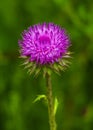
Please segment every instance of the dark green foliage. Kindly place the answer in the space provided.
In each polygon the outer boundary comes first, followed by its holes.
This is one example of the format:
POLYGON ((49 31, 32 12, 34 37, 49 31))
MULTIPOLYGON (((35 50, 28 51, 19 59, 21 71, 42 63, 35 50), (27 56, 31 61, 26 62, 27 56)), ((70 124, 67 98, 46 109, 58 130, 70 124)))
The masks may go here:
POLYGON ((93 2, 89 0, 28 0, 1 0, 0 3, 0 130, 49 130, 47 108, 46 104, 42 101, 36 103, 32 103, 38 94, 45 94, 46 91, 45 81, 40 74, 36 79, 33 74, 29 76, 23 66, 19 65, 23 62, 19 59, 18 46, 18 40, 22 31, 31 25, 39 22, 41 23, 45 21, 48 22, 53 22, 60 25, 65 28, 66 28, 71 38, 72 45, 69 50, 75 53, 72 53, 73 59, 71 59, 72 63, 68 69, 59 76, 54 73, 52 76, 52 80, 54 96, 58 97, 59 103, 58 110, 56 114, 58 126, 58 130, 93 130, 93 2))

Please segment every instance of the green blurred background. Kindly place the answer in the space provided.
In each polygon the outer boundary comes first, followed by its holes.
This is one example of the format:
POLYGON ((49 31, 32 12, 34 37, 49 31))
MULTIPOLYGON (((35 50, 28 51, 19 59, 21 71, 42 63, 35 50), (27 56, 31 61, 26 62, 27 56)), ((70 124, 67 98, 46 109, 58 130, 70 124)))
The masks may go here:
POLYGON ((58 130, 93 130, 93 69, 93 4, 92 0, 32 0, 0 0, 0 130, 49 130, 47 107, 43 100, 34 104, 33 101, 38 94, 46 94, 45 81, 41 75, 36 78, 27 74, 27 70, 24 70, 22 66, 19 65, 23 62, 17 57, 19 56, 18 47, 18 39, 20 39, 20 35, 22 31, 31 25, 38 23, 47 22, 53 22, 60 25, 65 28, 66 28, 71 38, 72 47, 69 49, 74 52, 71 66, 67 69, 65 73, 63 71, 60 77, 59 75, 53 74, 52 77, 53 90, 54 96, 58 97, 59 103, 59 107, 56 116, 58 126, 58 130))

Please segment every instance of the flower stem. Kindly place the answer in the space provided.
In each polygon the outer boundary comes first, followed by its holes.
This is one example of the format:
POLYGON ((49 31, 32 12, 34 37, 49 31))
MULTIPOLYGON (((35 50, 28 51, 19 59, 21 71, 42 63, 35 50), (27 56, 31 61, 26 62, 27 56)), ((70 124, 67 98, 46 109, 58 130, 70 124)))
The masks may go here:
POLYGON ((52 88, 51 79, 51 75, 48 73, 46 73, 46 79, 47 91, 47 95, 48 107, 49 121, 50 126, 50 130, 56 130, 56 124, 54 110, 54 105, 53 101, 52 88))

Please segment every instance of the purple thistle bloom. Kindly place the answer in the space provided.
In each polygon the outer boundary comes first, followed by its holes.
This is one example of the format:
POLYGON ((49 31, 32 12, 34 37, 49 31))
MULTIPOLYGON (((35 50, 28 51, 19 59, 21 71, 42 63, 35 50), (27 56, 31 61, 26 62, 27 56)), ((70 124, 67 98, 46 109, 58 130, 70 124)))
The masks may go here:
POLYGON ((49 24, 44 23, 42 24, 38 24, 28 28, 28 30, 25 30, 22 35, 22 40, 19 41, 19 45, 21 50, 21 56, 25 56, 25 57, 29 58, 29 62, 35 62, 37 64, 41 64, 41 65, 54 63, 59 61, 61 59, 67 54, 69 46, 70 46, 70 41, 68 35, 67 35, 65 30, 59 27, 59 26, 52 23, 47 23, 49 24))

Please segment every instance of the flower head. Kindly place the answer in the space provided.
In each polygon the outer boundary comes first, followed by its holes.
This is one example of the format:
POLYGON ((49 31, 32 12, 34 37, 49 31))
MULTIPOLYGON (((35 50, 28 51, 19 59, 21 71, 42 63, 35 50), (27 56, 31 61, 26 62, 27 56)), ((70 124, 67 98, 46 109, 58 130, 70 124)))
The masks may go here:
POLYGON ((19 44, 20 48, 21 57, 25 57, 29 63, 33 64, 37 66, 46 66, 46 65, 50 66, 54 64, 55 63, 59 63, 61 59, 62 59, 66 56, 67 58, 68 53, 68 49, 70 45, 70 41, 68 36, 65 30, 65 29, 59 27, 59 26, 52 23, 47 23, 49 24, 44 23, 42 24, 38 24, 30 27, 26 30, 23 32, 22 36, 22 40, 19 40, 19 44))

